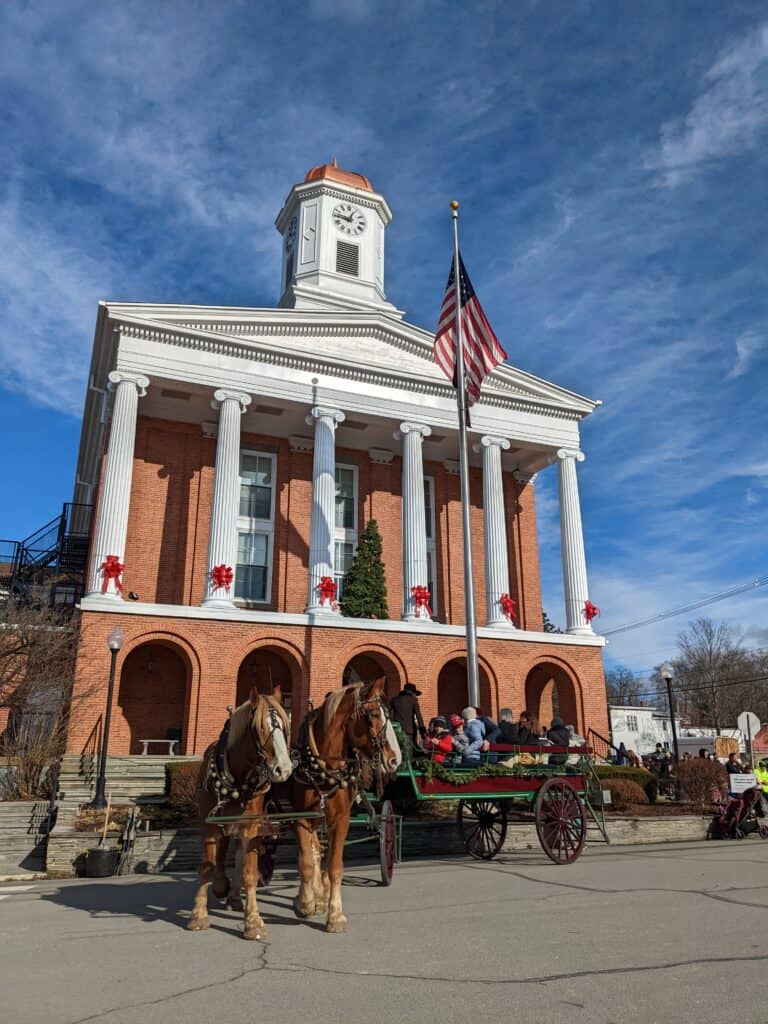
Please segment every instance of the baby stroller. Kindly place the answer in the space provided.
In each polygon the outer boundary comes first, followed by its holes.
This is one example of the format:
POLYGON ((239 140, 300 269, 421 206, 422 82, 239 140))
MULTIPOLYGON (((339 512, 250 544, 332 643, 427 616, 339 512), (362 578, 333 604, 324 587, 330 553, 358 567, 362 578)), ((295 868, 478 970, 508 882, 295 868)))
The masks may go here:
POLYGON ((739 794, 732 794, 725 800, 719 789, 713 786, 712 795, 715 811, 706 835, 706 839, 742 839, 754 832, 758 832, 761 838, 768 839, 768 827, 765 823, 761 792, 759 788, 751 788, 739 794))

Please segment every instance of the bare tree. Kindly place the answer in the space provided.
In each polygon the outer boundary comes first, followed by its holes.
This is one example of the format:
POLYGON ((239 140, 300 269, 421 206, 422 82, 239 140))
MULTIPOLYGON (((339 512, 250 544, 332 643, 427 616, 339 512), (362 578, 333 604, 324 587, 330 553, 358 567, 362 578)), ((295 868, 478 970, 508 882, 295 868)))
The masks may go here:
POLYGON ((760 673, 755 653, 747 651, 728 625, 703 617, 698 619, 678 636, 678 657, 674 660, 676 698, 680 714, 690 718, 696 724, 714 727, 719 735, 723 728, 734 727, 737 714, 745 708, 744 702, 757 695, 748 681, 760 673))
POLYGON ((607 671, 605 677, 607 697, 610 704, 625 705, 634 705, 639 703, 643 698, 644 685, 627 666, 619 665, 607 671))
POLYGON ((4 775, 5 797, 25 799, 49 796, 55 774, 52 770, 64 751, 68 723, 72 708, 72 692, 79 628, 75 621, 62 621, 53 610, 8 605, 0 625, 0 712, 8 724, 0 737, 0 749, 10 770, 4 775))

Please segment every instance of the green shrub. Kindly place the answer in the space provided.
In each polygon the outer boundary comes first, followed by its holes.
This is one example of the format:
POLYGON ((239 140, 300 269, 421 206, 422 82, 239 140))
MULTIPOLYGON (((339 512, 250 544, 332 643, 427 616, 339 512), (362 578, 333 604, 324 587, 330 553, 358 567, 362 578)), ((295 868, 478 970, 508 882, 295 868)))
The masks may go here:
POLYGON ((634 782, 642 788, 650 803, 655 803, 658 791, 658 781, 655 775, 646 769, 642 768, 622 767, 610 765, 599 765, 594 767, 597 775, 601 780, 608 779, 625 779, 634 782))
POLYGON ((604 788, 610 791, 612 807, 618 811, 626 811, 636 804, 649 804, 649 799, 643 788, 635 781, 624 778, 609 778, 603 782, 604 788))

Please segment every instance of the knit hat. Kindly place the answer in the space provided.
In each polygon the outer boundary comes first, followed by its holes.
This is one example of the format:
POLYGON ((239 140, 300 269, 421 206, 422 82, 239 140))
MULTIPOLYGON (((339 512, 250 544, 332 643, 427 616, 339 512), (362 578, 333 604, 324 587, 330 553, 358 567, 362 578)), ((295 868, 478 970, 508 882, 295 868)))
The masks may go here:
POLYGON ((551 724, 551 728, 562 728, 564 724, 563 720, 558 716, 552 718, 551 724))
POLYGON ((469 706, 464 709, 461 714, 465 722, 473 720, 477 717, 477 713, 474 707, 469 706))
POLYGON ((440 728, 447 729, 448 725, 447 721, 445 717, 441 715, 432 718, 429 724, 431 728, 440 728))
POLYGON ((463 725, 463 720, 461 716, 457 714, 452 714, 449 719, 451 727, 456 728, 463 725))

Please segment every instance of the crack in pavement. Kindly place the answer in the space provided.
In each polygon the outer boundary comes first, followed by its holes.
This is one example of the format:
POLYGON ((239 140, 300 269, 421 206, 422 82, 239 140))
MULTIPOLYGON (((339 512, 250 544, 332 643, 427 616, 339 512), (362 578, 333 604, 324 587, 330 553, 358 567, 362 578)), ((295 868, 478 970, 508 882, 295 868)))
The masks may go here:
POLYGON ((415 975, 399 972, 358 971, 327 968, 304 964, 274 964, 269 967, 271 971, 294 973, 303 970, 312 972, 351 977, 447 983, 515 986, 538 985, 561 981, 639 973, 649 973, 691 966, 763 962, 768 961, 768 955, 754 955, 741 957, 706 957, 660 964, 629 966, 562 973, 522 978, 462 978, 433 975, 415 975))
POLYGON ((257 963, 253 966, 245 967, 228 977, 204 984, 189 987, 157 998, 119 1005, 72 1021, 69 1024, 86 1024, 93 1021, 101 1020, 113 1014, 136 1009, 160 1005, 182 997, 186 995, 193 994, 236 982, 251 974, 258 973, 270 969, 267 959, 270 946, 269 942, 261 941, 262 948, 257 958, 257 963))

